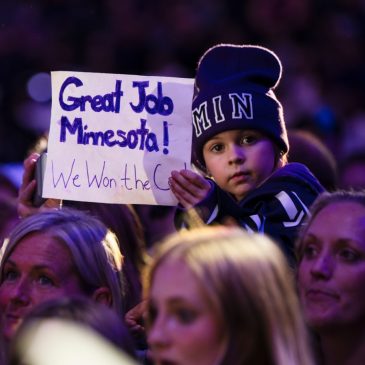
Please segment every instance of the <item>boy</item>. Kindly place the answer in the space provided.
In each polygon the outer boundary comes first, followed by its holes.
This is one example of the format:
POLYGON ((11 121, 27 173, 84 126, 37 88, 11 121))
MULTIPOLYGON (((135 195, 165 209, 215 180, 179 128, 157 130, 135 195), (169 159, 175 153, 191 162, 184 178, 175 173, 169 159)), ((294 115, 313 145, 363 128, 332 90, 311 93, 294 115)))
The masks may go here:
MULTIPOLYGON (((297 229, 315 198, 324 190, 318 181, 304 165, 295 163, 288 164, 286 157, 289 147, 282 107, 273 93, 281 78, 282 68, 279 58, 268 49, 257 46, 243 46, 223 44, 209 49, 200 60, 197 71, 192 109, 193 125, 192 163, 207 175, 208 179, 191 170, 173 171, 169 181, 172 191, 185 211, 193 207, 205 223, 225 223, 228 218, 232 218, 240 225, 248 230, 266 233, 274 238, 280 245, 286 254, 290 262, 294 262, 293 247, 297 229)), ((176 220, 177 227, 187 226, 188 220, 184 210, 178 210, 176 220)))

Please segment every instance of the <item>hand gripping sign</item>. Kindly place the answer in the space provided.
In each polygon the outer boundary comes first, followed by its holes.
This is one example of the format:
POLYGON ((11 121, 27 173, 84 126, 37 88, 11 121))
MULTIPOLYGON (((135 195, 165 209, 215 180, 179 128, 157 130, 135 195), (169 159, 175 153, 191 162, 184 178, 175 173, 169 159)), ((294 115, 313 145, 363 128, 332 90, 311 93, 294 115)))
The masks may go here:
POLYGON ((191 108, 193 89, 193 79, 147 76, 70 72, 52 72, 52 108, 46 167, 43 185, 43 196, 47 198, 109 203, 176 205, 176 200, 169 188, 168 179, 172 170, 179 170, 190 167, 192 126, 191 117, 191 108))

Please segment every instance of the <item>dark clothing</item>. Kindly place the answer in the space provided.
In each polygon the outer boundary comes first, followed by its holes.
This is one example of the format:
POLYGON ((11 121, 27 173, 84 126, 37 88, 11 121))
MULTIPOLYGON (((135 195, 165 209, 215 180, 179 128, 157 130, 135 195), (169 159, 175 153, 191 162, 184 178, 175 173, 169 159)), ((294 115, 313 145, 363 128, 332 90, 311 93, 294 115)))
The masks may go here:
MULTIPOLYGON (((206 224, 224 223, 227 217, 231 217, 241 226, 249 231, 265 233, 272 237, 282 248, 290 263, 294 265, 294 244, 298 228, 307 214, 309 208, 318 195, 325 190, 306 166, 298 163, 290 163, 276 171, 259 187, 251 191, 238 203, 231 195, 218 187, 213 181, 209 180, 213 187, 207 197, 195 207, 199 215, 206 224)), ((176 228, 187 227, 184 210, 178 209, 175 219, 176 228)))

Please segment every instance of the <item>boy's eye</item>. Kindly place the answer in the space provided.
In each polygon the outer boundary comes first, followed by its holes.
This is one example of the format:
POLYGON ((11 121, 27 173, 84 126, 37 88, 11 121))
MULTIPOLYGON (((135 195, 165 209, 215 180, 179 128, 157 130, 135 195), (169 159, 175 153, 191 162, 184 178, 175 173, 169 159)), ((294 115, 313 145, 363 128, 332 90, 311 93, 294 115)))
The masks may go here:
POLYGON ((215 152, 221 152, 223 149, 223 144, 215 144, 211 146, 210 151, 215 152))

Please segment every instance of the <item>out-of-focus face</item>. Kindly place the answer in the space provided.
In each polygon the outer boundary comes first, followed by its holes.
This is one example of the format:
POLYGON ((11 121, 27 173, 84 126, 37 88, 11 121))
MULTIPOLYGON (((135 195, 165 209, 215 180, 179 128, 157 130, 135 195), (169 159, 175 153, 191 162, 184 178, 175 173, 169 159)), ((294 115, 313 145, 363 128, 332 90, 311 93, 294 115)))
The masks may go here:
POLYGON ((148 333, 148 341, 156 364, 161 365, 214 365, 219 363, 225 349, 224 336, 222 329, 211 307, 207 302, 196 282, 196 278, 183 262, 179 261, 163 262, 157 269, 154 275, 150 293, 149 317, 150 325, 148 333))
POLYGON ((217 134, 205 143, 203 150, 203 155, 207 169, 214 179, 220 188, 230 193, 238 201, 242 200, 250 191, 256 188, 274 172, 276 162, 274 146, 270 140, 257 131, 245 130, 232 130, 217 134))
POLYGON ((10 340, 25 316, 37 305, 47 300, 65 296, 84 295, 80 278, 75 267, 73 259, 67 247, 45 233, 33 233, 26 236, 18 243, 1 268, 2 272, 2 280, 0 284, 0 298, 1 330, 3 335, 6 340, 10 340))
POLYGON ((320 211, 308 228, 303 241, 303 255, 298 268, 298 283, 305 316, 309 325, 318 331, 344 327, 350 329, 357 325, 365 327, 365 207, 359 204, 351 202, 339 202, 331 204, 320 211))

